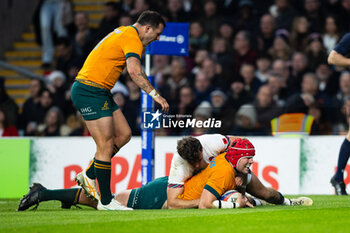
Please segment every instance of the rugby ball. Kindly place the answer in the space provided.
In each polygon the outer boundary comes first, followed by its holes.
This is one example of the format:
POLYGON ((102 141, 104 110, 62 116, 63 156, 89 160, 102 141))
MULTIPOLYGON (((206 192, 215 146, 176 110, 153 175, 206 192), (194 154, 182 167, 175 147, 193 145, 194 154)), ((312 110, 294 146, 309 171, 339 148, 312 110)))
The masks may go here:
POLYGON ((221 196, 221 200, 223 201, 234 202, 237 200, 239 193, 237 190, 230 190, 226 192, 221 196))

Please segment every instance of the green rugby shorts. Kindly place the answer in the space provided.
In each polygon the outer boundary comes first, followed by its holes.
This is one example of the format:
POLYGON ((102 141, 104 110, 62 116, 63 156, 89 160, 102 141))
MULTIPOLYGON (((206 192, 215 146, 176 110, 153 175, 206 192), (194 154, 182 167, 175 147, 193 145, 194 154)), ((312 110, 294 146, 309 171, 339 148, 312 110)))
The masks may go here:
POLYGON ((127 207, 130 207, 134 209, 161 209, 167 199, 167 193, 168 177, 162 177, 156 179, 141 187, 136 189, 133 189, 131 192, 128 200, 127 207))
POLYGON ((98 119, 103 117, 112 116, 114 111, 118 110, 119 106, 114 102, 112 94, 108 90, 92 86, 75 81, 72 86, 71 91, 71 98, 74 105, 79 112, 83 116, 84 120, 93 120, 98 119))

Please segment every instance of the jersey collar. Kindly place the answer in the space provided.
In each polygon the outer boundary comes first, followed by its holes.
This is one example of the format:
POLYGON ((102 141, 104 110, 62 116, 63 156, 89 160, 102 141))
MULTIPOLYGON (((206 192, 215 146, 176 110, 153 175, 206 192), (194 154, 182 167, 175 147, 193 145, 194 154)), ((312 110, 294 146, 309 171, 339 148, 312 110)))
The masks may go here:
POLYGON ((133 28, 134 28, 139 35, 138 29, 134 26, 132 25, 129 26, 133 28))

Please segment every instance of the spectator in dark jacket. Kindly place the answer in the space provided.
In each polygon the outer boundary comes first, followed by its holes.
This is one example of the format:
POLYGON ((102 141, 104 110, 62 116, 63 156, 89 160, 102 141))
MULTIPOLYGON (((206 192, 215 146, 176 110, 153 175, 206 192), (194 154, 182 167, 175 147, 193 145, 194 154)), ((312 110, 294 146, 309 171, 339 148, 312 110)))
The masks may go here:
MULTIPOLYGON (((84 61, 83 59, 76 54, 71 43, 69 39, 63 37, 58 39, 56 47, 57 60, 56 65, 56 69, 61 71, 67 76, 65 77, 70 77, 69 72, 70 68, 75 67, 79 68, 80 69, 84 61)), ((66 80, 69 82, 73 82, 73 80, 66 80)))
POLYGON ((103 17, 99 24, 97 35, 97 39, 98 41, 102 39, 116 28, 119 26, 119 19, 121 12, 121 8, 120 3, 109 1, 111 2, 107 2, 104 4, 103 13, 103 17))
POLYGON ((251 46, 250 35, 250 33, 246 31, 241 31, 236 34, 233 45, 234 50, 233 61, 233 65, 234 73, 237 77, 238 76, 240 68, 244 63, 255 65, 256 59, 257 59, 257 55, 256 53, 251 46))
POLYGON ((36 127, 36 116, 38 107, 40 103, 40 98, 41 94, 45 87, 45 86, 44 82, 39 79, 32 79, 30 82, 29 86, 29 90, 30 96, 25 102, 23 105, 22 109, 22 113, 20 117, 20 128, 24 133, 24 135, 27 135, 28 128, 30 125, 33 129, 35 125, 36 127))
POLYGON ((273 102, 272 93, 270 88, 268 85, 264 85, 260 87, 253 105, 254 105, 255 108, 257 113, 257 121, 259 125, 266 133, 271 132, 270 125, 270 121, 274 118, 279 116, 282 112, 282 108, 278 107, 274 101, 273 102))
POLYGON ((18 107, 16 103, 14 101, 7 93, 5 87, 5 79, 1 77, 0 78, 0 107, 4 109, 5 113, 10 124, 16 126, 18 125, 18 107))
POLYGON ((292 6, 290 5, 290 1, 288 0, 275 0, 275 4, 274 12, 270 12, 275 16, 277 29, 285 29, 290 30, 293 20, 296 14, 296 12, 292 6))
POLYGON ((73 43, 73 47, 76 54, 84 60, 92 50, 96 43, 96 38, 97 34, 96 29, 90 28, 89 25, 89 15, 85 12, 78 12, 75 16, 75 18, 74 22, 77 29, 76 33, 75 34, 72 38, 73 43))

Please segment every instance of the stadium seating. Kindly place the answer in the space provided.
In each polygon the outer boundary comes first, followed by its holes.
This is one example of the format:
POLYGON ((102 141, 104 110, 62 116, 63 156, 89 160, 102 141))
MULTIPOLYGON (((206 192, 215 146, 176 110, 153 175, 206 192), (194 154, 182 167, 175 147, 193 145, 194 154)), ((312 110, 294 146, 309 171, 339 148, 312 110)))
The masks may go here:
MULTIPOLYGON (((22 34, 21 39, 13 43, 13 49, 5 52, 5 58, 6 62, 19 67, 27 69, 37 74, 43 74, 44 71, 41 68, 41 47, 35 41, 34 27, 30 25, 27 31, 22 34)), ((7 92, 15 101, 20 108, 27 98, 29 94, 29 79, 13 71, 0 69, 0 76, 5 77, 6 81, 5 83, 7 92)), ((74 10, 77 12, 83 11, 89 13, 90 25, 92 27, 97 27, 102 17, 102 12, 103 4, 108 0, 72 0, 75 6, 74 10)))

